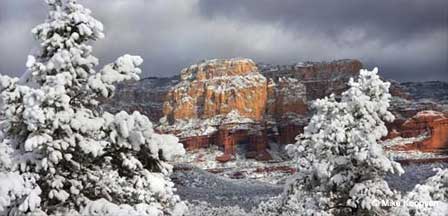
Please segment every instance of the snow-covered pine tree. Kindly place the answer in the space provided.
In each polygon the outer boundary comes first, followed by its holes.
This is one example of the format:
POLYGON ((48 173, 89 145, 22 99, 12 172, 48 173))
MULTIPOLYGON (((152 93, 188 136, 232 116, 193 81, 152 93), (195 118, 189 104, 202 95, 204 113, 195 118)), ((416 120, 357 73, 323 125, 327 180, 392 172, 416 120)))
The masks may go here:
POLYGON ((416 185, 414 189, 404 196, 399 206, 395 208, 393 214, 399 216, 425 216, 429 215, 434 216, 446 216, 448 213, 448 169, 438 169, 437 174, 427 179, 424 184, 420 185, 416 185))
POLYGON ((315 101, 314 106, 316 112, 303 134, 299 136, 296 144, 287 146, 287 150, 297 163, 298 172, 287 186, 284 197, 277 211, 285 215, 384 215, 387 210, 378 205, 380 200, 394 200, 398 199, 399 194, 390 189, 384 179, 386 173, 396 173, 400 174, 404 171, 399 164, 388 159, 378 141, 388 133, 384 121, 392 121, 394 117, 388 110, 391 96, 388 90, 390 84, 381 80, 375 67, 374 71, 361 70, 357 81, 350 80, 348 90, 343 93, 340 99, 336 99, 334 95, 315 101))
POLYGON ((92 55, 92 48, 89 43, 103 37, 103 25, 91 16, 91 12, 73 0, 46 0, 49 7, 49 15, 47 21, 31 31, 40 42, 41 48, 37 56, 29 56, 27 63, 28 70, 25 76, 20 79, 0 76, 2 107, 1 111, 0 164, 0 214, 19 215, 40 213, 39 215, 63 214, 102 215, 182 215, 186 205, 174 193, 173 185, 168 176, 173 168, 164 161, 186 152, 175 136, 156 134, 148 118, 136 112, 129 114, 122 112, 115 115, 105 112, 98 108, 101 99, 112 97, 114 89, 114 84, 121 81, 137 79, 140 72, 139 66, 142 62, 141 57, 126 55, 119 58, 113 63, 105 66, 99 73, 94 70, 99 60, 92 55))

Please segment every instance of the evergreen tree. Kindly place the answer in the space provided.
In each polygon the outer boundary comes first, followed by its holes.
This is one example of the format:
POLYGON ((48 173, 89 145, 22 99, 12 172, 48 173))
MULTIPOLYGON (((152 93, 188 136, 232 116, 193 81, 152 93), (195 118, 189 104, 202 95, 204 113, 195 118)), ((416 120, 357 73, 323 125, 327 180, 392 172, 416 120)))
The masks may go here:
POLYGON ((348 90, 338 99, 333 95, 327 98, 318 100, 313 104, 316 112, 303 134, 299 136, 296 144, 287 146, 288 153, 292 156, 297 163, 298 172, 288 185, 283 199, 278 211, 285 215, 384 215, 388 211, 377 204, 382 200, 398 200, 400 195, 390 189, 384 179, 387 173, 400 173, 404 172, 399 164, 390 160, 386 157, 382 148, 378 143, 381 137, 387 135, 387 129, 383 121, 392 121, 394 117, 388 110, 391 96, 388 90, 390 84, 381 80, 376 68, 371 72, 361 69, 358 81, 350 80, 348 90))
POLYGON ((0 214, 22 215, 30 213, 51 214, 63 213, 90 215, 94 214, 107 215, 127 214, 150 215, 182 215, 186 207, 174 193, 173 183, 168 178, 172 167, 165 162, 185 152, 175 136, 156 134, 148 118, 136 112, 129 114, 123 112, 113 115, 98 108, 101 100, 112 97, 115 84, 122 81, 138 79, 141 71, 138 67, 143 61, 139 56, 124 55, 98 72, 94 71, 99 61, 92 54, 91 42, 104 37, 102 24, 90 15, 92 13, 74 0, 46 0, 49 7, 49 16, 45 23, 39 25, 32 30, 33 35, 40 41, 41 51, 35 56, 29 56, 27 63, 27 74, 21 79, 0 76, 0 83, 2 104, 1 115, 4 119, 1 124, 0 155, 0 214))

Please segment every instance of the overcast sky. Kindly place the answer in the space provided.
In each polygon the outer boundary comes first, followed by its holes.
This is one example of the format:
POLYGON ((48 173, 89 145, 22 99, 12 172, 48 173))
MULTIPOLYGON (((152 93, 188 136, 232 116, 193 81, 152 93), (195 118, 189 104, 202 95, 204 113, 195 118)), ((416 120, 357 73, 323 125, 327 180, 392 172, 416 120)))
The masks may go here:
MULTIPOLYGON (((119 56, 126 53, 141 55, 146 60, 143 67, 145 76, 168 76, 176 74, 183 68, 200 60, 214 58, 247 57, 259 62, 279 64, 289 64, 300 61, 327 61, 346 58, 360 59, 369 68, 378 66, 384 77, 402 81, 439 80, 448 81, 448 1, 444 0, 261 0, 245 1, 241 0, 79 0, 92 10, 94 15, 105 24, 106 39, 95 43, 95 53, 100 59, 101 64, 109 63, 119 56)), ((19 76, 25 69, 26 57, 31 50, 37 48, 38 43, 34 41, 30 33, 31 28, 46 18, 46 6, 43 0, 0 0, 0 73, 19 76)))

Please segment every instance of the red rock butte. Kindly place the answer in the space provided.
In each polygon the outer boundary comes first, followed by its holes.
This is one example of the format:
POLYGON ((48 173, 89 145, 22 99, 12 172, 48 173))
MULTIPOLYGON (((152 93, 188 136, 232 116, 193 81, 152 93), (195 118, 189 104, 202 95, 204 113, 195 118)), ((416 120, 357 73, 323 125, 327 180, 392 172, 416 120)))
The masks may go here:
POLYGON ((187 150, 193 150, 199 148, 206 148, 212 145, 222 146, 225 153, 216 159, 223 162, 233 159, 237 145, 245 145, 247 157, 262 160, 272 159, 267 150, 269 141, 285 144, 294 143, 297 135, 302 132, 309 119, 308 101, 323 97, 333 93, 340 93, 346 89, 349 78, 357 76, 363 64, 356 60, 343 60, 319 63, 308 62, 285 66, 265 65, 257 65, 250 59, 239 58, 226 60, 222 59, 208 60, 183 69, 180 76, 180 82, 169 90, 163 104, 163 116, 159 130, 178 135, 187 150))

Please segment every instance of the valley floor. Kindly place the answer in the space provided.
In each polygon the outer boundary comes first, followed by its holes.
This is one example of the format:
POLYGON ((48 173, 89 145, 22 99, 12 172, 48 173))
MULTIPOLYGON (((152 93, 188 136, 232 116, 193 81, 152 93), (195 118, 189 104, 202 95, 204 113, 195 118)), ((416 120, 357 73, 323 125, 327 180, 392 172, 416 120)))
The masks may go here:
POLYGON ((190 202, 199 201, 203 201, 209 203, 212 207, 237 206, 246 210, 249 210, 272 197, 278 196, 283 190, 283 185, 276 184, 272 184, 255 180, 245 179, 230 179, 230 178, 207 172, 196 167, 194 167, 190 170, 176 171, 173 175, 173 180, 175 183, 177 188, 177 192, 183 200, 186 200, 190 202))
MULTIPOLYGON (((238 179, 233 179, 227 174, 232 171, 238 173, 242 170, 238 168, 229 168, 224 172, 214 174, 189 164, 177 164, 172 178, 176 185, 178 193, 182 199, 192 203, 206 203, 206 206, 217 208, 235 207, 240 208, 244 211, 249 211, 260 204, 262 202, 279 195, 283 192, 283 188, 285 180, 290 175, 278 175, 277 181, 273 181, 273 175, 265 175, 265 179, 256 173, 247 173, 238 179), (252 175, 258 175, 258 178, 254 179, 252 175)), ((409 164, 403 166, 405 173, 400 176, 388 176, 386 180, 389 182, 391 188, 405 192, 409 191, 417 184, 422 183, 429 177, 435 174, 434 168, 448 168, 448 163, 433 163, 429 164, 409 164)))

